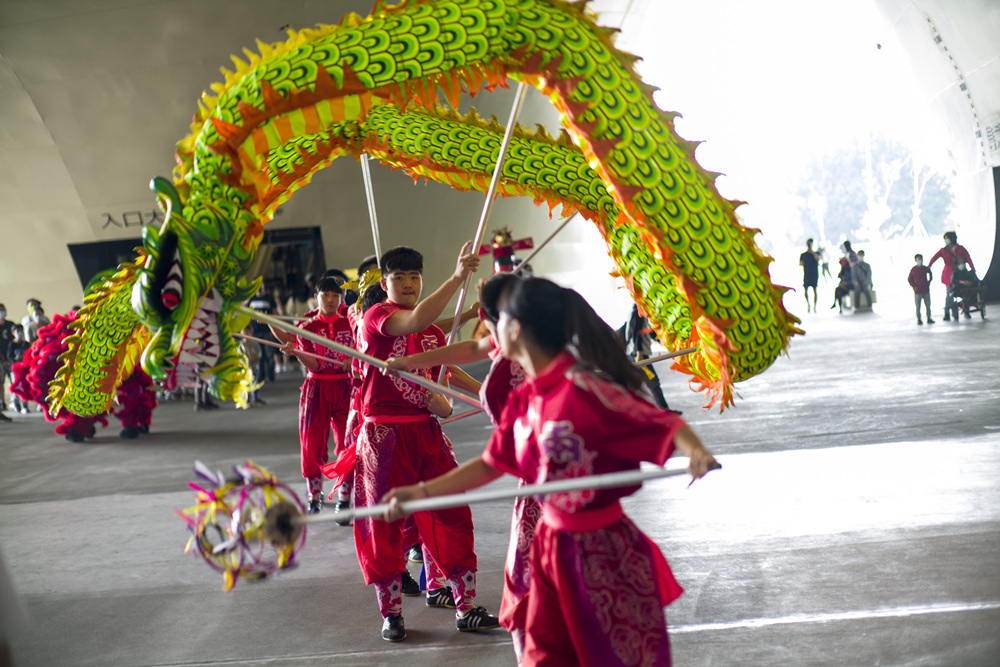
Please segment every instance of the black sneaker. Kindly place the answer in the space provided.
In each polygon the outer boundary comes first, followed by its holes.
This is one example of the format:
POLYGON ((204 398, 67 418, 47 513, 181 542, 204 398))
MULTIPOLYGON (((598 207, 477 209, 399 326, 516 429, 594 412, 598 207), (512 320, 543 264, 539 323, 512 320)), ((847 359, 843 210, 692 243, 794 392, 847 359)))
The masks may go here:
POLYGON ((404 640, 406 636, 403 618, 402 614, 391 614, 384 618, 381 635, 385 641, 396 642, 404 640))
POLYGON ((336 517, 333 521, 338 525, 343 526, 347 526, 351 524, 352 519, 344 510, 350 510, 350 500, 346 499, 339 499, 335 505, 334 512, 336 517))
POLYGON ((308 503, 307 514, 318 514, 322 510, 323 506, 323 502, 322 497, 310 499, 308 503))
POLYGON ((419 596, 421 592, 419 584, 406 569, 404 570, 401 576, 401 591, 403 596, 412 597, 419 596))
POLYGON ((410 562, 419 563, 423 563, 424 561, 422 548, 419 543, 411 546, 407 554, 407 558, 410 562))
POLYGON ((456 618, 456 626, 459 631, 464 632, 468 632, 491 629, 499 627, 499 621, 496 617, 488 613, 484 607, 478 606, 469 611, 463 616, 456 618))
POLYGON ((426 606, 431 607, 455 609, 456 605, 451 586, 433 590, 428 590, 426 596, 426 606))
POLYGON ((1 412, 0 413, 0 422, 11 422, 12 420, 1 412))
POLYGON ((120 438, 125 439, 134 439, 138 437, 141 432, 139 427, 134 426, 130 426, 122 429, 119 434, 120 438))

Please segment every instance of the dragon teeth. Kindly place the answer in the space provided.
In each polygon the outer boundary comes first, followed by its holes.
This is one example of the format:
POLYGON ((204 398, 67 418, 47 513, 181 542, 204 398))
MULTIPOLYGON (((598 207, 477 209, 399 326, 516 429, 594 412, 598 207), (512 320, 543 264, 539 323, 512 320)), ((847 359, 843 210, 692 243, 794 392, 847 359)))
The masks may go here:
POLYGON ((187 349, 181 351, 179 358, 180 363, 191 366, 195 366, 201 362, 201 358, 200 355, 196 355, 189 352, 188 353, 187 349))
POLYGON ((222 308, 222 297, 214 287, 209 294, 204 297, 200 306, 201 310, 213 313, 219 312, 222 308))

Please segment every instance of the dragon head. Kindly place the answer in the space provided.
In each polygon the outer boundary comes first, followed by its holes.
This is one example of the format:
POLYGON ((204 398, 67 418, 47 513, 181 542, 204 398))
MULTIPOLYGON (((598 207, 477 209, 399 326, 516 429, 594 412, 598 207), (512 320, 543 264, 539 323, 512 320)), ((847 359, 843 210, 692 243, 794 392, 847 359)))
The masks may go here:
POLYGON ((140 359, 143 369, 167 389, 194 385, 199 377, 206 381, 212 394, 224 400, 234 400, 243 406, 254 377, 233 339, 234 307, 257 292, 260 280, 247 283, 246 278, 258 239, 246 233, 251 224, 245 211, 224 196, 191 198, 184 202, 171 182, 157 176, 150 184, 167 216, 162 226, 143 228, 143 239, 147 258, 132 291, 132 308, 153 334, 140 359))

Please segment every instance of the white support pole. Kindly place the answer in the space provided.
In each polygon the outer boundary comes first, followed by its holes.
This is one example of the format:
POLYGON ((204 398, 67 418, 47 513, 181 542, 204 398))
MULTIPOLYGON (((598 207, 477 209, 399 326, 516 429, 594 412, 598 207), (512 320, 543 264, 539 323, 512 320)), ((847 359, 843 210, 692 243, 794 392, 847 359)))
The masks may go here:
POLYGON ((634 364, 637 367, 647 366, 660 361, 666 360, 698 351, 699 347, 695 346, 693 347, 685 348, 675 352, 667 353, 639 361, 634 364))
MULTIPOLYGON (((485 202, 472 248, 472 252, 478 253, 485 233, 485 229, 488 221, 501 175, 503 165, 512 136, 513 130, 516 125, 526 90, 526 85, 522 80, 516 89, 514 101, 499 152, 498 158, 486 196, 485 202)), ((456 310, 451 330, 447 339, 448 344, 454 342, 461 320, 461 316, 465 300, 472 278, 471 273, 466 279, 460 290, 456 306, 456 310)), ((445 370, 443 366, 439 380, 443 379, 445 370)))
MULTIPOLYGON (((387 369, 386 362, 324 337, 289 324, 283 321, 238 304, 234 309, 260 321, 284 330, 289 331, 318 344, 369 364, 382 371, 387 369)), ((461 392, 410 372, 398 370, 395 373, 400 377, 421 386, 464 402, 478 409, 482 409, 482 404, 477 400, 461 392)))
POLYGON ((521 262, 513 272, 515 274, 519 273, 525 265, 527 265, 538 253, 546 245, 560 232, 567 226, 570 221, 574 219, 576 214, 565 219, 554 231, 521 262))
MULTIPOLYGON (((530 496, 539 496, 581 490, 614 488, 639 484, 644 481, 688 474, 688 469, 675 469, 658 468, 650 470, 636 470, 572 478, 514 488, 492 489, 425 498, 400 503, 398 507, 407 513, 453 508, 483 502, 530 496)), ((388 503, 343 510, 336 514, 296 516, 292 523, 301 524, 348 518, 358 519, 383 516, 392 506, 388 503)), ((722 468, 718 464, 711 469, 722 468)))
POLYGON ((370 166, 368 161, 369 157, 367 153, 362 153, 360 157, 360 162, 362 170, 369 213, 376 256, 376 262, 381 270, 380 262, 382 254, 379 233, 377 217, 375 206, 370 166))

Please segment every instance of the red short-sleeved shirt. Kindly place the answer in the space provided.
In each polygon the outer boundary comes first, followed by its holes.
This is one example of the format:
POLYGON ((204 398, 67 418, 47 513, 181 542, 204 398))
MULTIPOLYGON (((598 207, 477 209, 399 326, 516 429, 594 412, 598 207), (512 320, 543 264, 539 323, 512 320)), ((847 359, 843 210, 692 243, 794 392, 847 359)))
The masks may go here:
MULTIPOLYGON (((385 321, 403 307, 389 301, 385 301, 372 307, 363 315, 359 329, 359 351, 382 360, 392 357, 401 357, 437 348, 445 344, 445 335, 436 325, 432 325, 420 333, 403 336, 391 336, 384 333, 385 321)), ((361 412, 367 417, 427 415, 428 411, 424 404, 427 390, 402 378, 385 375, 377 369, 367 366, 364 371, 360 389, 361 412)), ((436 381, 440 366, 417 371, 420 375, 436 381)))
MULTIPOLYGON (((361 318, 357 304, 348 308, 346 316, 350 324, 355 336, 356 349, 362 350, 362 333, 360 329, 361 323, 361 318)), ((367 364, 355 358, 352 363, 352 372, 353 370, 352 382, 355 388, 360 385, 360 377, 363 376, 364 368, 367 364)))
MULTIPOLYGON (((326 337, 333 341, 352 348, 355 344, 354 333, 347 319, 338 313, 329 317, 319 314, 299 326, 301 329, 326 337)), ((349 356, 313 342, 297 335, 295 343, 297 349, 314 354, 320 355, 330 360, 329 362, 320 361, 319 369, 311 373, 315 376, 328 376, 347 377, 347 373, 340 364, 351 359, 349 356)))
MULTIPOLYGON (((685 422, 673 413, 662 410, 637 395, 582 368, 570 353, 564 352, 555 359, 540 377, 527 380, 511 392, 498 426, 483 455, 483 460, 497 470, 518 476, 529 483, 533 483, 637 469, 641 460, 662 465, 674 452, 674 434, 685 422)), ((545 502, 567 513, 606 507, 637 490, 639 485, 612 489, 578 491, 550 495, 545 502)))
POLYGON ((525 380, 525 373, 521 365, 502 356, 502 352, 491 336, 490 341, 494 348, 488 353, 492 363, 489 371, 481 386, 479 394, 484 411, 494 425, 498 425, 504 407, 511 391, 525 380))

